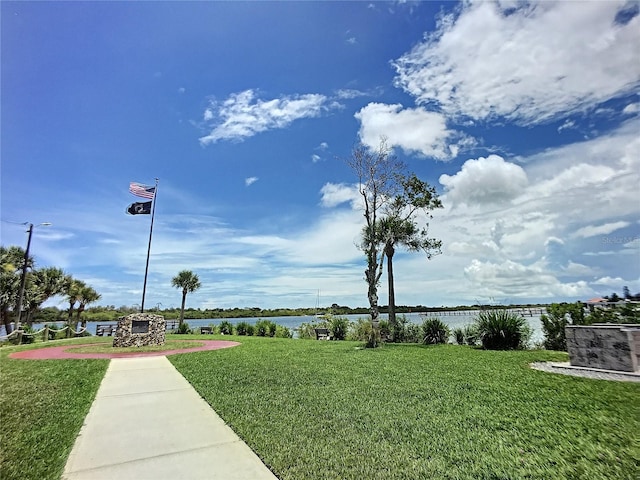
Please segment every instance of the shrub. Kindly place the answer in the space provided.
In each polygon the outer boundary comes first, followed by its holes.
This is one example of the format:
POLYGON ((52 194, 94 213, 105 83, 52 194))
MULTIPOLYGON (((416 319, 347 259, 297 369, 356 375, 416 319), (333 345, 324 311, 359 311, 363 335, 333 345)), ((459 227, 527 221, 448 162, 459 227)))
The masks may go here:
POLYGON ((277 325, 273 322, 269 321, 268 330, 268 334, 270 337, 274 337, 276 333, 277 327, 277 325))
POLYGON ((540 316, 544 338, 544 348, 550 350, 559 350, 566 351, 567 347, 566 344, 565 327, 570 324, 581 325, 588 323, 584 317, 583 306, 579 303, 574 304, 562 303, 555 303, 547 307, 547 313, 540 316))
POLYGON ((371 320, 364 318, 359 318, 356 322, 351 323, 347 339, 355 341, 365 341, 365 348, 373 348, 378 347, 381 341, 380 334, 380 329, 375 330, 372 326, 371 320))
POLYGON ((471 324, 472 325, 467 325, 463 328, 465 343, 470 346, 476 346, 478 343, 479 333, 475 325, 471 324))
POLYGON ((475 319, 475 323, 483 349, 502 350, 526 348, 528 342, 531 336, 531 329, 524 318, 521 315, 504 310, 493 310, 480 313, 475 319))
POLYGON ((388 320, 380 320, 379 326, 380 336, 382 341, 391 341, 392 335, 391 325, 390 324, 388 320))
POLYGON ((243 321, 236 324, 236 334, 240 336, 244 336, 248 335, 248 329, 249 325, 248 322, 243 321))
POLYGON ((314 321, 307 323, 303 323, 299 326, 297 330, 298 334, 298 338, 305 339, 316 339, 315 328, 330 328, 329 322, 325 319, 321 319, 320 321, 314 321))
POLYGON ((419 343, 421 340, 419 333, 419 326, 411 323, 404 314, 396 315, 396 324, 390 327, 391 341, 399 343, 407 342, 414 343, 419 343), (417 328, 417 334, 413 335, 415 338, 411 335, 415 333, 417 328))
POLYGON ((334 340, 345 340, 348 332, 349 326, 349 320, 345 317, 337 317, 332 317, 329 321, 329 329, 334 340))
POLYGON ((191 332, 191 330, 186 322, 183 322, 183 323, 179 325, 176 331, 177 334, 190 334, 191 332))
POLYGON ((356 341, 366 341, 368 330, 371 326, 370 321, 364 318, 358 318, 357 321, 351 323, 347 335, 347 340, 356 341))
POLYGON ((276 325, 275 336, 277 338, 292 338, 292 333, 289 328, 280 325, 276 325))
POLYGON ((220 334, 225 335, 232 335, 233 333, 233 326, 230 321, 225 320, 221 322, 219 326, 220 334))
POLYGON ((465 343, 465 339, 464 330, 461 328, 457 328, 453 330, 453 335, 457 344, 460 345, 464 345, 465 343))
POLYGON ((438 318, 434 317, 433 318, 429 318, 424 321, 421 326, 422 334, 422 342, 425 344, 440 344, 447 343, 449 336, 449 329, 447 325, 438 318))
POLYGON ((313 323, 302 322, 296 330, 297 334, 298 334, 298 338, 303 339, 315 339, 315 333, 313 323))
POLYGON ((423 337, 421 334, 421 330, 420 326, 414 323, 408 323, 404 329, 404 337, 403 341, 409 343, 422 343, 423 337))
POLYGON ((550 350, 559 350, 566 351, 567 347, 566 343, 565 328, 568 323, 568 320, 565 315, 559 315, 561 316, 543 314, 540 318, 542 324, 542 328, 544 336, 544 348, 550 350))
POLYGON ((263 337, 268 337, 266 336, 272 337, 275 335, 276 329, 276 324, 268 320, 258 320, 255 325, 255 335, 263 337))
POLYGON ((377 348, 382 342, 381 336, 381 332, 380 328, 376 329, 373 326, 371 322, 367 322, 365 329, 365 348, 377 348))

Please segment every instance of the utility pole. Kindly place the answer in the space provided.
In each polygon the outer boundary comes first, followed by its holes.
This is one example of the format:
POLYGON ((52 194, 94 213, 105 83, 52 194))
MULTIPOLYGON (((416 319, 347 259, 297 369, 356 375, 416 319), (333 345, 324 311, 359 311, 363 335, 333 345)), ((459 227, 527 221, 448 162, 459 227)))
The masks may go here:
MULTIPOLYGON (((29 224, 28 234, 28 238, 24 258, 22 269, 22 274, 18 298, 17 309, 17 316, 15 322, 14 330, 20 330, 21 314, 25 287, 30 247, 33 231, 34 226, 32 223, 26 222, 25 225, 29 224)), ((48 222, 45 222, 38 225, 47 226, 52 224, 48 222)))

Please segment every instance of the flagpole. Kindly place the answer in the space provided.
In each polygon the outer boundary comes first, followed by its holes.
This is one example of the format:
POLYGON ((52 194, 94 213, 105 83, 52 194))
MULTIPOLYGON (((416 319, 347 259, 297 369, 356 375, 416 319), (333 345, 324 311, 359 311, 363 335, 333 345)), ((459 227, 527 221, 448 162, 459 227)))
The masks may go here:
POLYGON ((154 219, 155 211, 156 200, 158 188, 158 183, 159 179, 155 177, 155 185, 152 208, 152 212, 150 228, 150 232, 148 246, 144 279, 142 298, 141 307, 141 313, 144 313, 144 309, 146 289, 149 262, 151 246, 154 219))

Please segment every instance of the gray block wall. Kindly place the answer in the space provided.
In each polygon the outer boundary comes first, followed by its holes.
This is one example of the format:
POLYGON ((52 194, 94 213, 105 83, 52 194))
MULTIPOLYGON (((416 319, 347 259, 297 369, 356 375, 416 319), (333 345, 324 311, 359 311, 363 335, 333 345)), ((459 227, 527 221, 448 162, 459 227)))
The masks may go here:
POLYGON ((567 346, 571 365, 577 366, 620 371, 634 372, 638 371, 638 356, 640 352, 640 325, 620 324, 595 324, 586 326, 569 325, 565 327, 567 346))

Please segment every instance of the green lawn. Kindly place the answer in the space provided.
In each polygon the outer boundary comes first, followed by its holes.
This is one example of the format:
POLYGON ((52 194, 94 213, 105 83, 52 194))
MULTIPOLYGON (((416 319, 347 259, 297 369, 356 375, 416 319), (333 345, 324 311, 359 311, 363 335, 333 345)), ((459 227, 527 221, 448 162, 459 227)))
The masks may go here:
POLYGON ((531 361, 567 360, 566 354, 540 351, 528 352, 491 352, 456 346, 389 345, 377 350, 356 349, 356 343, 232 337, 244 343, 238 348, 169 357, 172 363, 281 479, 552 479, 637 479, 640 462, 640 384, 590 380, 531 370, 527 366, 531 361))
MULTIPOLYGON (((223 338, 244 342, 237 348, 170 356, 170 360, 244 440, 253 448, 280 479, 442 479, 636 479, 640 463, 640 384, 589 380, 529 370, 528 362, 567 359, 565 354, 550 352, 491 352, 456 346, 429 347, 391 344, 376 350, 357 349, 357 343, 241 337, 184 335, 182 339, 223 338)), ((0 347, 0 479, 58 479, 107 366, 108 360, 8 360, 8 352, 31 347, 0 347)), ((87 342, 86 338, 62 342, 72 344, 87 342)))
MULTIPOLYGON (((7 358, 8 354, 15 351, 34 348, 34 346, 0 347, 0 479, 5 480, 37 480, 60 479, 68 456, 108 365, 109 360, 15 360, 7 358)), ((86 343, 88 338, 35 344, 38 348, 52 345, 86 343)))

